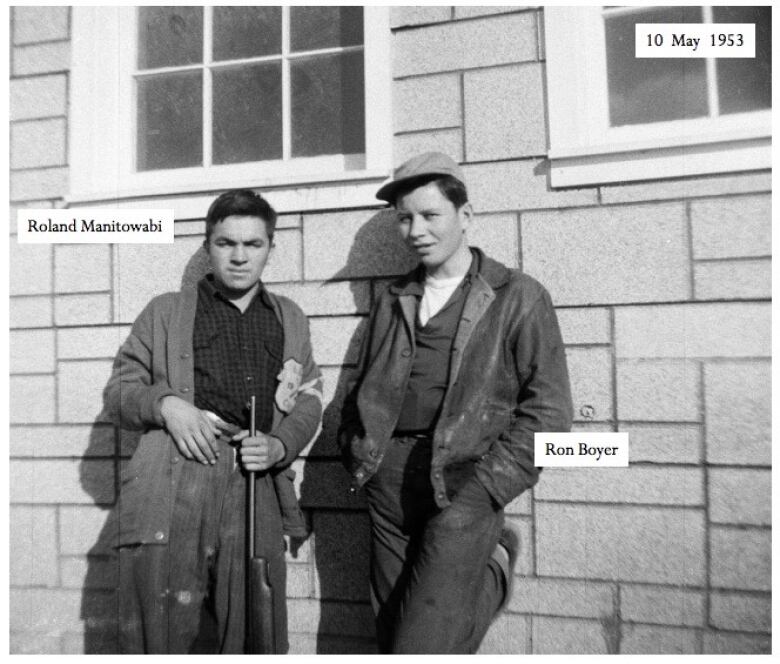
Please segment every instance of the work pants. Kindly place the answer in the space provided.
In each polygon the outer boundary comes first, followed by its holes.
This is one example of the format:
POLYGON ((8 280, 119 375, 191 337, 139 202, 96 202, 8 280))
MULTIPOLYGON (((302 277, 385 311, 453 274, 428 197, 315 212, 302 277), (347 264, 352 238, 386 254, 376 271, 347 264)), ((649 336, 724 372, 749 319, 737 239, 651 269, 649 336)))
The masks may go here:
POLYGON ((500 566, 490 557, 496 547, 503 523, 503 511, 495 505, 486 489, 472 474, 452 498, 451 504, 442 510, 435 503, 430 479, 431 443, 429 438, 398 437, 392 439, 378 471, 365 485, 372 527, 371 592, 376 618, 379 651, 385 653, 472 653, 476 651, 505 595, 506 585, 500 566))
MULTIPOLYGON (((216 622, 215 649, 221 653, 243 654, 245 644, 246 476, 234 463, 234 451, 225 443, 220 443, 220 455, 214 467, 182 459, 184 465, 173 507, 168 544, 144 544, 121 547, 119 553, 120 650, 124 653, 187 653, 193 650, 201 630, 201 618, 205 600, 216 622)), ((272 479, 266 474, 258 474, 256 485, 257 512, 256 527, 256 554, 268 558, 270 583, 274 591, 274 624, 278 653, 287 651, 284 543, 280 513, 272 479)))

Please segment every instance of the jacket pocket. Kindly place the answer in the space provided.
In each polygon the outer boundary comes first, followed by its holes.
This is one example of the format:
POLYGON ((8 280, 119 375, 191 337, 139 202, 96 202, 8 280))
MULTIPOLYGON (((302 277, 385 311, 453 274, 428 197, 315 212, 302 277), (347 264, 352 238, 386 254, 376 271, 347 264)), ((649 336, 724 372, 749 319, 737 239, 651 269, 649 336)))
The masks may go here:
POLYGON ((150 464, 156 456, 154 446, 169 441, 168 436, 161 430, 151 430, 142 435, 130 460, 120 468, 120 485, 123 487, 127 484, 138 479, 148 471, 150 464))
POLYGON ((200 331, 196 330, 193 334, 193 352, 198 358, 198 364, 201 370, 205 367, 210 367, 212 373, 208 373, 205 377, 211 382, 219 385, 223 385, 227 382, 224 374, 223 361, 220 355, 220 349, 217 343, 219 336, 219 332, 209 327, 200 331))
POLYGON ((282 362, 282 354, 283 350, 280 344, 275 345, 271 343, 267 340, 264 340, 263 343, 265 352, 267 352, 269 356, 279 363, 281 366, 282 362))

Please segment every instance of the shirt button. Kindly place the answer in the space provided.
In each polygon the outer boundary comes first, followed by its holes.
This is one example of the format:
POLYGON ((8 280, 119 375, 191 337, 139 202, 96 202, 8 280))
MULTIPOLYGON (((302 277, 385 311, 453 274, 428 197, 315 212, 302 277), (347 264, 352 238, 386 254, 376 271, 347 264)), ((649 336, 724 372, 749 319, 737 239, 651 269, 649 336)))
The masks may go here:
POLYGON ((253 377, 251 376, 247 376, 246 379, 247 382, 251 382, 253 379, 253 377))
POLYGON ((437 492, 437 497, 439 500, 443 500, 445 499, 445 495, 443 492, 439 492, 438 494, 437 492))
POLYGON ((155 533, 154 538, 159 541, 163 540, 165 537, 164 533, 161 531, 159 531, 155 533))
POLYGON ((172 463, 178 463, 180 457, 176 456, 172 458, 172 463))
POLYGON ((402 356, 405 357, 409 357, 411 354, 411 350, 409 349, 403 349, 401 353, 402 356))
POLYGON ((186 393, 190 391, 190 388, 186 387, 184 387, 180 390, 184 393, 186 393))
POLYGON ((435 471, 433 475, 434 479, 439 479, 441 478, 441 474, 439 471, 435 471))
POLYGON ((180 356, 181 359, 186 359, 190 357, 190 354, 185 352, 186 353, 182 353, 180 356))

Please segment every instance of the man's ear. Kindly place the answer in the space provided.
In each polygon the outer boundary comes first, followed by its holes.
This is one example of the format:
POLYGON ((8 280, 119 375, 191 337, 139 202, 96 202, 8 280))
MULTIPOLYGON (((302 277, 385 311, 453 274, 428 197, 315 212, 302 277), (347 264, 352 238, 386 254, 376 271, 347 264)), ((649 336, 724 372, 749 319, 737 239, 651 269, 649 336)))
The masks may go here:
POLYGON ((461 216, 461 222, 464 229, 469 227, 473 219, 474 215, 473 208, 470 202, 467 202, 460 208, 459 213, 461 216))

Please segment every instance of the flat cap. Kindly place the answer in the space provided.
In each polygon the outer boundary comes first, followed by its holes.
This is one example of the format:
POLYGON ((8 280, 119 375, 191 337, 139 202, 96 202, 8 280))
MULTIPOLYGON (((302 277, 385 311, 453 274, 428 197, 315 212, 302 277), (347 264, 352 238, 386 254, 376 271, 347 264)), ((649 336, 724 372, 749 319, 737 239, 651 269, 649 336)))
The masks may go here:
POLYGON ((426 176, 450 175, 465 183, 464 177, 460 166, 448 156, 439 152, 426 152, 411 158, 396 169, 391 180, 384 184, 376 193, 376 198, 393 204, 397 190, 408 181, 426 176))

